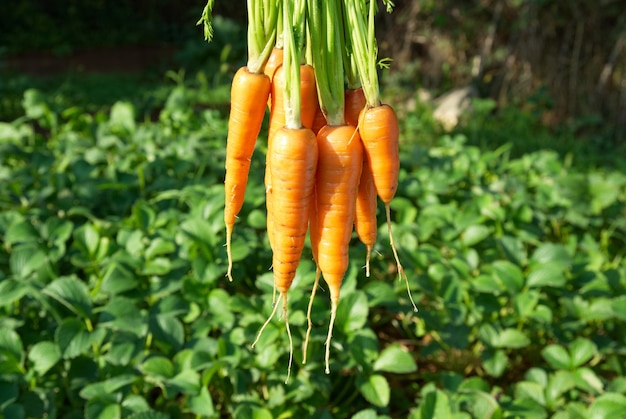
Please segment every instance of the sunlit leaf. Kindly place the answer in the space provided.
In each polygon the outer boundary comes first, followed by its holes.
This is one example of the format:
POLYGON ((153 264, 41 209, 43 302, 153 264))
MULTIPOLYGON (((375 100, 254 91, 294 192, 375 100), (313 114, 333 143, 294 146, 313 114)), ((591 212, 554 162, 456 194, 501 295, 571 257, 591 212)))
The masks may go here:
POLYGON ((358 386, 359 390, 365 399, 374 405, 380 407, 384 407, 389 404, 390 396, 390 387, 388 381, 383 375, 374 374, 361 380, 358 386))
POLYGON ((411 354, 397 345, 391 345, 382 351, 373 366, 374 370, 379 371, 389 372, 402 374, 403 373, 410 373, 417 370, 417 366, 411 354))

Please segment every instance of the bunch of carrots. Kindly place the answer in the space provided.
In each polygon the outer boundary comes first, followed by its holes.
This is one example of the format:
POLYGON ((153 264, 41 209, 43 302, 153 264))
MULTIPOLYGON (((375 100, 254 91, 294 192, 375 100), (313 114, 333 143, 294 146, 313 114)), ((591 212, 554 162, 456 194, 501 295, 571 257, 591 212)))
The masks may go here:
MULTIPOLYGON (((247 0, 248 18, 248 63, 236 72, 231 86, 231 103, 226 151, 225 204, 226 243, 229 262, 227 276, 232 281, 231 241, 237 215, 242 208, 252 156, 264 117, 269 109, 269 123, 265 178, 268 236, 273 255, 272 266, 274 278, 274 308, 252 345, 256 344, 263 330, 274 316, 281 300, 290 345, 289 376, 293 357, 293 343, 289 326, 287 293, 294 279, 308 234, 317 271, 307 311, 308 327, 304 344, 304 364, 311 330, 311 307, 321 276, 329 287, 331 308, 325 355, 326 373, 329 373, 330 343, 340 295, 340 288, 348 266, 348 245, 354 231, 367 249, 365 268, 369 277, 369 259, 377 237, 377 199, 384 203, 390 243, 396 262, 399 276, 406 281, 408 294, 415 311, 407 279, 398 257, 391 230, 390 205, 398 185, 399 159, 399 129, 397 117, 391 106, 381 103, 377 72, 377 48, 374 27, 376 0, 247 0)), ((214 0, 210 0, 203 14, 206 38, 210 38, 210 11, 214 0)), ((391 11, 392 1, 384 0, 387 10, 391 11)))

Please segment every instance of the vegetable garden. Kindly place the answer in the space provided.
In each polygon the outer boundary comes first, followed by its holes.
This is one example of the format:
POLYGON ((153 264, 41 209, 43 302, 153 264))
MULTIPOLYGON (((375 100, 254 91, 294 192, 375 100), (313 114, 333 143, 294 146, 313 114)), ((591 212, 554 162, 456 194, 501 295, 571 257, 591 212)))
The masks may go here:
MULTIPOLYGON (((279 90, 269 85, 253 130, 254 141, 243 156, 234 157, 233 95, 230 113, 208 101, 219 88, 201 77, 169 87, 158 113, 146 116, 137 101, 117 100, 96 110, 31 88, 23 91, 20 116, 0 126, 0 418, 78 417, 99 418, 231 417, 240 418, 337 417, 378 418, 621 418, 626 416, 626 178, 621 156, 607 155, 605 167, 587 165, 546 148, 520 155, 512 154, 510 143, 488 149, 469 141, 496 118, 477 106, 471 122, 447 135, 427 124, 427 109, 398 112, 397 172, 387 195, 369 193, 376 234, 367 241, 350 219, 359 212, 359 184, 375 188, 376 164, 368 165, 367 145, 337 167, 337 144, 361 144, 365 116, 348 117, 345 89, 363 86, 358 112, 391 100, 379 84, 373 22, 374 2, 349 1, 354 9, 339 11, 339 2, 284 1, 288 14, 261 7, 249 10, 256 36, 248 36, 248 69, 260 75, 278 38, 284 49, 285 121, 273 126, 279 90), (312 128, 315 112, 305 124, 306 109, 321 112, 328 123, 298 159, 290 147, 295 140, 283 131, 312 128), (286 262, 280 258, 281 228, 292 217, 301 220, 297 252, 286 262), (246 179, 237 209, 229 208, 229 166, 229 158, 243 163, 246 179), (305 108, 299 63, 307 62, 316 72, 314 106, 305 108), (339 22, 324 19, 345 14, 362 25, 354 39, 343 38, 339 22), (293 203, 284 191, 294 180, 304 214, 286 216, 293 203), (315 173, 307 183, 285 171, 313 156, 317 157, 303 173, 315 173), (306 48, 311 42, 336 42, 342 48, 306 48), (334 213, 338 196, 349 199, 343 212, 334 213), (335 240, 323 234, 348 226, 335 240)), ((517 113, 499 127, 510 129, 520 117, 517 113)))

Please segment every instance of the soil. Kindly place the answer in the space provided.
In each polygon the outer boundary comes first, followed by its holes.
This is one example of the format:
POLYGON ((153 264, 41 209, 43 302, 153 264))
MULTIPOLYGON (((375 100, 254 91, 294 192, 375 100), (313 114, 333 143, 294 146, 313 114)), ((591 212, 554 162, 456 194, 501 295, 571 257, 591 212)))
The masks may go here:
POLYGON ((140 73, 153 68, 171 63, 176 50, 172 47, 131 47, 101 48, 76 51, 70 54, 61 56, 50 52, 32 52, 3 58, 2 64, 5 68, 12 72, 37 76, 44 76, 69 72, 100 73, 140 73))

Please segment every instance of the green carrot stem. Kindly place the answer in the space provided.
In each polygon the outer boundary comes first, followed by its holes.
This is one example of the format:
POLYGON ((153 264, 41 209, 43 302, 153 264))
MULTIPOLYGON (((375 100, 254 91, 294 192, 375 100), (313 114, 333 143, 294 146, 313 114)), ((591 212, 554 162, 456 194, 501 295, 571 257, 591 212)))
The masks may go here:
POLYGON ((247 38, 248 42, 248 59, 247 66, 249 71, 255 73, 261 73, 275 43, 276 35, 277 8, 270 6, 271 0, 247 0, 248 24, 247 38))
POLYGON ((300 72, 301 59, 304 42, 305 5, 304 0, 283 0, 283 40, 284 44, 283 65, 286 77, 285 90, 285 99, 286 127, 294 129, 298 129, 302 127, 301 115, 300 72))
POLYGON ((309 26, 310 47, 313 65, 315 69, 316 82, 321 109, 329 125, 341 125, 345 124, 344 115, 344 88, 343 43, 342 39, 343 31, 343 22, 339 0, 327 0, 317 1, 309 1, 309 26))
POLYGON ((380 94, 376 67, 377 57, 377 45, 375 35, 374 19, 375 9, 375 0, 370 0, 369 12, 366 8, 364 0, 345 0, 345 12, 346 26, 350 35, 350 41, 352 46, 354 59, 368 107, 375 107, 380 105, 380 94))

